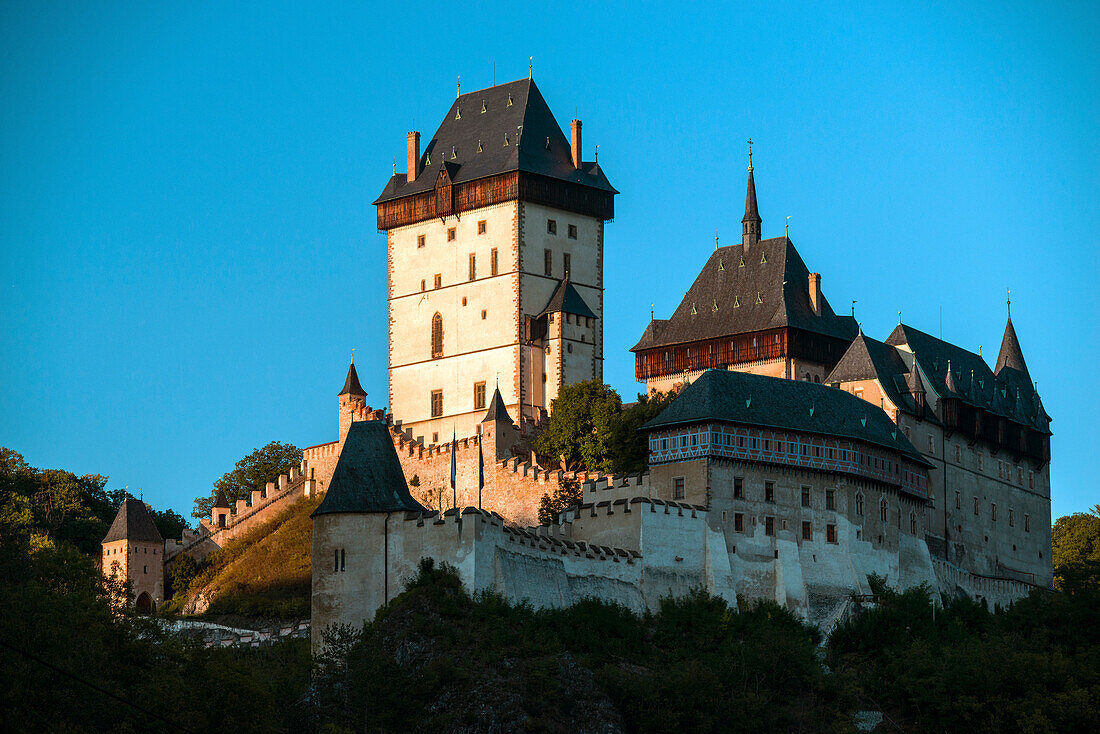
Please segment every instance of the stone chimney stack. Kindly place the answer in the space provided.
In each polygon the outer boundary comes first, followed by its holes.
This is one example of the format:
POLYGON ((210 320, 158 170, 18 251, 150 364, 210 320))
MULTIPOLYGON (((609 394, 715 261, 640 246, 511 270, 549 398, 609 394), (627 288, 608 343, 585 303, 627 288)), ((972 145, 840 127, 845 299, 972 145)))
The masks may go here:
POLYGON ((407 182, 413 182, 418 176, 420 172, 420 134, 417 130, 407 133, 407 182))
POLYGON ((818 273, 810 273, 808 277, 808 288, 810 305, 814 314, 820 316, 821 314, 821 275, 818 273))
POLYGON ((582 122, 577 119, 571 120, 571 150, 572 158, 575 168, 580 169, 582 164, 582 122))

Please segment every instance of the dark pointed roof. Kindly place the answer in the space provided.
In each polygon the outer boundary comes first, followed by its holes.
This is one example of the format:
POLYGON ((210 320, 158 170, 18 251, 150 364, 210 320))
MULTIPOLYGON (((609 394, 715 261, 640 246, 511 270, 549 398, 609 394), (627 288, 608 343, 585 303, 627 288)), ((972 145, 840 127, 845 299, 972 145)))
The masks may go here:
POLYGON ((1030 377, 1014 327, 1009 315, 997 360, 994 372, 999 375, 1005 367, 1020 371, 1030 383, 1030 377))
POLYGON ((347 394, 365 397, 366 393, 361 386, 357 374, 353 361, 349 367, 344 387, 338 395, 343 395, 347 394))
POLYGON ((435 134, 422 151, 422 173, 413 181, 408 183, 406 173, 394 174, 374 204, 432 190, 435 185, 439 163, 445 163, 453 183, 461 183, 506 172, 519 171, 546 176, 616 193, 601 169, 593 162, 583 162, 579 169, 573 164, 570 142, 563 133, 533 80, 523 79, 460 95, 454 102, 435 134))
POLYGON ((754 180, 753 169, 751 165, 748 169, 748 177, 745 212, 742 222, 762 222, 758 212, 757 197, 754 180))
POLYGON ((491 401, 485 416, 482 420, 481 423, 500 421, 510 424, 513 422, 508 413, 498 387, 494 391, 491 401))
POLYGON ((729 370, 711 369, 687 386, 665 410, 641 428, 647 431, 673 426, 717 421, 849 438, 897 451, 916 463, 930 465, 881 408, 849 393, 823 384, 763 376, 729 370))
POLYGON ((950 360, 948 360, 948 367, 944 382, 944 386, 950 395, 958 395, 959 392, 950 360))
POLYGON ((375 513, 397 511, 426 511, 410 494, 387 424, 383 421, 358 421, 352 423, 323 501, 311 515, 346 513, 375 513))
POLYGON ((223 490, 218 487, 212 507, 217 508, 230 508, 230 506, 223 490))
POLYGON ((558 285, 544 309, 540 312, 539 316, 549 313, 563 312, 596 319, 596 314, 591 310, 580 294, 568 279, 563 279, 558 285))
POLYGON ((907 376, 906 381, 906 385, 911 395, 922 394, 926 393, 923 383, 920 376, 920 371, 914 358, 914 364, 907 376))
POLYGON ((145 505, 140 499, 126 499, 122 503, 108 532, 102 542, 107 543, 121 540, 162 543, 163 539, 145 505))
POLYGON ((808 269, 788 237, 763 239, 746 251, 740 243, 715 249, 672 317, 666 321, 654 321, 631 351, 746 333, 780 327, 789 327, 847 340, 854 338, 857 332, 856 321, 849 316, 837 316, 823 295, 820 304, 820 315, 814 314, 809 298, 808 269))
MULTIPOLYGON (((910 369, 902 358, 897 349, 867 336, 860 331, 836 366, 825 380, 825 384, 832 384, 874 379, 879 382, 887 399, 900 409, 913 414, 917 408, 911 387, 914 380, 921 392, 925 392, 916 359, 910 369)), ((934 417, 929 416, 925 419, 937 422, 934 417)))

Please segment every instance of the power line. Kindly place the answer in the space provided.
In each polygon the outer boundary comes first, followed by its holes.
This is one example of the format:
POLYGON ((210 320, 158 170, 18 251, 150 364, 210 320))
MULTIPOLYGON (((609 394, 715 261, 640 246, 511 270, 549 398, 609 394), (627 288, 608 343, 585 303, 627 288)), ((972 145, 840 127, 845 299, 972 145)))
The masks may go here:
POLYGON ((166 718, 157 713, 143 707, 68 671, 52 664, 22 649, 16 647, 0 639, 0 646, 19 654, 53 671, 78 682, 96 691, 164 723, 183 731, 192 734, 198 733, 166 718))

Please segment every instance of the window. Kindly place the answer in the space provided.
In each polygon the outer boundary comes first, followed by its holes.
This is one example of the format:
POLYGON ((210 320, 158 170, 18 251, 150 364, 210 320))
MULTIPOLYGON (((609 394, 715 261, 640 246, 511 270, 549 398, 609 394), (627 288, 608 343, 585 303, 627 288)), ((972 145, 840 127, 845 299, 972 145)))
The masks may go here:
POLYGON ((836 510, 835 501, 835 489, 826 489, 826 510, 836 510))
POLYGON ((1024 520, 1024 524, 1025 532, 1030 532, 1030 515, 1025 513, 1024 520))
POLYGON ((1034 489, 1034 472, 1029 470, 1028 475, 1028 483, 1029 489, 1034 489))
POLYGON ((837 543, 837 538, 836 525, 832 524, 828 524, 826 527, 826 541, 833 544, 837 543))
POLYGON ((441 279, 441 274, 434 274, 434 288, 437 289, 441 288, 442 284, 441 279))
POLYGON ((433 390, 431 393, 431 417, 441 417, 443 414, 443 390, 433 390))
POLYGON ((218 525, 222 528, 226 527, 226 514, 219 514, 218 521, 218 525))
POLYGON ((982 453, 978 451, 977 458, 977 466, 979 471, 984 471, 984 457, 982 453))
POLYGON ((734 513, 734 530, 737 532, 744 532, 744 517, 743 513, 734 513))
POLYGON ((997 519, 997 507, 996 503, 991 503, 991 520, 995 522, 997 519))
POLYGON ((807 541, 812 540, 812 523, 807 521, 802 521, 801 527, 802 539, 807 541))
POLYGON ((552 235, 556 235, 556 220, 548 219, 547 222, 547 233, 552 235))
POLYGON ((475 410, 485 409, 486 405, 486 382, 478 382, 474 384, 474 406, 475 410))
POLYGON ((481 318, 482 320, 486 320, 487 316, 487 311, 483 309, 481 312, 481 318))
POLYGON ((857 494, 855 499, 856 509, 856 513, 859 517, 864 515, 864 499, 862 494, 857 494))
POLYGON ((913 536, 917 534, 917 522, 916 517, 914 513, 910 513, 910 532, 913 536))
POLYGON ((433 432, 432 435, 431 442, 433 445, 438 444, 439 440, 439 436, 438 432, 433 432))
POLYGON ((492 248, 490 254, 490 274, 494 276, 498 275, 498 252, 496 248, 492 248))
POLYGON ((928 453, 932 455, 936 454, 935 453, 934 446, 934 438, 932 434, 928 434, 928 453))
POLYGON ((143 573, 147 574, 148 572, 148 568, 146 564, 144 567, 143 565, 143 573))
POLYGON ((804 507, 811 507, 811 488, 808 486, 801 486, 801 505, 804 507))
POLYGON ((955 451, 955 462, 961 464, 962 459, 961 456, 961 448, 957 443, 954 447, 955 451))
POLYGON ((576 225, 569 224, 567 229, 568 233, 568 239, 577 239, 578 230, 576 225))
POLYGON ((957 491, 955 493, 955 505, 956 509, 961 509, 961 492, 957 491))
POLYGON ((553 254, 550 249, 544 249, 544 274, 547 276, 552 276, 552 266, 553 254))
POLYGON ((570 274, 571 270, 571 253, 563 253, 563 277, 568 278, 570 274))
POLYGON ((765 481, 765 502, 775 503, 774 488, 774 481, 765 481))
POLYGON ((1022 486, 1023 482, 1023 472, 1022 467, 1017 467, 1017 483, 1022 486))
POLYGON ((456 240, 456 228, 452 227, 447 229, 447 240, 448 242, 456 240))
POLYGON ((774 517, 769 516, 765 518, 765 536, 775 536, 774 517))
POLYGON ((476 255, 473 253, 469 253, 469 268, 468 279, 473 282, 476 278, 476 255))
POLYGON ((426 280, 422 278, 420 285, 420 289, 423 293, 426 289, 426 280))
POLYGON ((741 477, 734 477, 734 499, 744 499, 744 479, 741 477))
POLYGON ((442 357, 443 353, 443 320, 441 314, 437 312, 432 316, 431 337, 431 355, 433 359, 442 357))
POLYGON ((422 234, 417 236, 417 248, 421 248, 425 247, 426 241, 426 236, 422 234))
POLYGON ((887 502, 885 498, 880 501, 880 518, 882 522, 886 522, 888 518, 888 507, 887 502))
POLYGON ((673 481, 674 486, 673 489, 673 499, 680 500, 684 498, 685 494, 685 482, 684 477, 676 477, 673 481))
POLYGON ((973 497, 973 513, 975 516, 979 515, 979 501, 978 497, 973 497))
POLYGON ((477 223, 477 234, 481 235, 486 233, 486 226, 487 228, 486 220, 479 220, 477 223))
POLYGON ((1014 525, 1014 510, 1011 508, 1009 508, 1008 513, 1008 522, 1010 527, 1014 525))

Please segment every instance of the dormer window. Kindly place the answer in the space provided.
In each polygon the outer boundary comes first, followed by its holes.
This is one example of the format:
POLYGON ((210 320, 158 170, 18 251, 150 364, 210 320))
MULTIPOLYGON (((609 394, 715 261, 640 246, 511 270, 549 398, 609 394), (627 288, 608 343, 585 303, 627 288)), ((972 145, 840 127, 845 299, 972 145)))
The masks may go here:
POLYGON ((509 94, 507 101, 506 106, 510 107, 513 106, 513 100, 511 95, 509 94))
POLYGON ((743 257, 741 257, 739 262, 739 266, 737 267, 741 268, 745 267, 745 262, 743 257))
POLYGON ((483 149, 482 144, 480 138, 478 141, 477 149, 477 153, 479 153, 483 152, 483 149))
POLYGON ((456 159, 457 156, 456 151, 456 147, 452 146, 452 157, 451 155, 452 160, 456 159))
POLYGON ((739 297, 735 297, 734 307, 737 308, 741 306, 741 303, 739 297))
POLYGON ((426 152, 426 165, 431 165, 431 156, 430 152, 426 152))
POLYGON ((460 108, 456 108, 456 114, 455 118, 456 120, 461 119, 461 110, 460 108))
POLYGON ((504 136, 504 140, 503 147, 505 147, 509 146, 509 138, 507 133, 505 133, 504 136))
POLYGON ((763 303, 762 294, 759 292, 757 292, 757 296, 756 301, 757 304, 761 304, 763 303))
POLYGON ((487 111, 487 107, 485 102, 484 101, 482 102, 481 113, 485 113, 487 111))
POLYGON ((762 253, 762 258, 761 256, 760 264, 766 264, 767 262, 766 254, 762 253))

